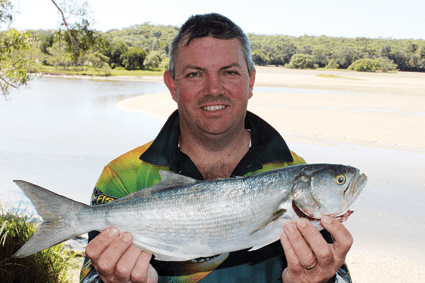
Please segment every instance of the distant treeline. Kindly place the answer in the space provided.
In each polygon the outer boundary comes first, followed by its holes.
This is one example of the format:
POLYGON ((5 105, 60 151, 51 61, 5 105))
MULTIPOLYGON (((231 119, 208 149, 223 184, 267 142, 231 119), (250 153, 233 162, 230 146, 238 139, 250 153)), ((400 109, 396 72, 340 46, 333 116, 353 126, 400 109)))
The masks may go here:
MULTIPOLYGON (((410 71, 425 72, 425 40, 381 38, 376 39, 366 38, 352 38, 321 36, 298 36, 248 34, 253 52, 253 58, 256 65, 272 65, 296 68, 315 68, 320 67, 363 70, 355 66, 370 64, 377 64, 377 69, 384 71, 396 69, 404 71, 410 71)), ((104 33, 97 32, 97 46, 94 50, 96 55, 88 58, 80 64, 91 64, 95 66, 106 64, 111 68, 121 67, 129 70, 166 68, 168 64, 168 53, 171 42, 178 31, 178 27, 174 26, 154 25, 145 23, 118 30, 111 30, 104 33)), ((56 30, 36 30, 30 32, 37 36, 38 47, 45 56, 43 64, 66 67, 69 62, 70 54, 65 54, 56 30)))

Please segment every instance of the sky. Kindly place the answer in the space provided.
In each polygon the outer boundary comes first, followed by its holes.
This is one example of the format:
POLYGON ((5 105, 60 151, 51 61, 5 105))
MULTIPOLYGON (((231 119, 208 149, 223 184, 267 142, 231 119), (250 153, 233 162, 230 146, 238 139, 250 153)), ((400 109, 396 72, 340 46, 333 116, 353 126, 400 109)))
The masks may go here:
MULTIPOLYGON (((181 26, 190 15, 216 12, 228 17, 241 27, 247 33, 266 34, 270 35, 277 34, 296 36, 308 35, 315 36, 324 35, 328 36, 353 38, 358 37, 408 39, 425 39, 425 0, 278 0, 215 0, 211 1, 175 0, 87 0, 95 18, 95 29, 102 31, 113 29, 120 29, 147 22, 154 24, 181 26)), ((20 30, 31 29, 58 29, 61 18, 51 0, 11 0, 19 12, 16 16, 12 27, 20 30)), ((56 0, 57 4, 63 0, 56 0)))

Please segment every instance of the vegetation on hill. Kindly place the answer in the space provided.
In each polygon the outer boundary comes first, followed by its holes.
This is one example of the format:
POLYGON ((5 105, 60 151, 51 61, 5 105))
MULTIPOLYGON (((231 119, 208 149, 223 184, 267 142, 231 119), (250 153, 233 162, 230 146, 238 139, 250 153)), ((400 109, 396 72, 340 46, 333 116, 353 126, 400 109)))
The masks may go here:
MULTIPOLYGON (((99 32, 92 28, 93 19, 87 2, 63 0, 59 5, 53 0, 63 20, 58 30, 38 30, 18 31, 11 29, 0 32, 0 84, 2 92, 6 94, 10 86, 15 87, 28 83, 29 73, 40 69, 40 65, 73 72, 85 72, 102 75, 113 75, 112 69, 145 70, 160 73, 167 68, 169 47, 179 28, 175 26, 156 25, 148 23, 139 24, 127 28, 110 30, 106 32, 99 32)), ((251 34, 247 35, 251 43, 254 62, 258 65, 266 65, 285 66, 289 68, 306 68, 349 69, 358 71, 385 72, 398 70, 421 72, 425 72, 425 40, 421 39, 363 38, 352 38, 321 36, 298 36, 251 34)), ((7 27, 13 20, 13 6, 10 0, 0 0, 0 28, 7 27)))
MULTIPOLYGON (((254 63, 258 65, 266 65, 285 66, 295 68, 327 68, 337 67, 341 69, 348 69, 356 60, 371 59, 386 67, 374 70, 385 71, 397 70, 425 72, 425 40, 419 39, 415 40, 411 39, 400 40, 388 38, 384 39, 358 38, 347 38, 323 36, 300 36, 268 35, 248 34, 252 46, 254 63)), ((119 30, 111 30, 104 33, 96 31, 96 36, 102 45, 97 56, 97 60, 107 63, 109 68, 122 67, 128 70, 148 69, 153 70, 166 68, 168 63, 168 50, 172 40, 178 31, 178 27, 172 26, 156 25, 146 23, 119 30)), ((60 43, 56 31, 37 30, 29 32, 39 39, 36 42, 46 58, 43 64, 61 67, 71 67, 70 54, 63 51, 63 56, 52 60, 56 49, 60 43)), ((96 65, 96 60, 92 58, 80 61, 80 67, 90 65, 103 66, 100 63, 96 65)))

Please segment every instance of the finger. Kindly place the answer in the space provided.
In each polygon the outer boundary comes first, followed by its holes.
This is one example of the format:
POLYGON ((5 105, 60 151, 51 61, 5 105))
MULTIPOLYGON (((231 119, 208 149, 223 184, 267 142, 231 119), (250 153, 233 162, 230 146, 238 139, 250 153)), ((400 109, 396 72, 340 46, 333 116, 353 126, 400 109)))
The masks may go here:
POLYGON ((344 262, 346 255, 350 249, 353 243, 353 238, 349 231, 345 227, 344 225, 337 220, 331 217, 327 216, 323 216, 321 220, 322 225, 333 237, 335 241, 331 246, 332 251, 335 257, 344 262))
POLYGON ((158 274, 156 270, 154 269, 152 265, 149 265, 148 273, 148 277, 149 281, 146 281, 149 283, 158 282, 158 274))
POLYGON ((106 279, 113 279, 115 274, 115 268, 117 263, 124 254, 131 244, 134 237, 129 232, 125 232, 113 241, 105 250, 99 258, 97 264, 97 273, 102 277, 106 279))
POLYGON ((126 282, 130 281, 131 275, 134 268, 139 257, 142 252, 141 250, 133 246, 130 246, 124 253, 118 261, 115 268, 115 280, 119 281, 120 282, 126 282))
MULTIPOLYGON (((304 218, 302 218, 297 221, 297 227, 309 245, 316 258, 317 263, 321 266, 325 266, 333 263, 334 259, 334 256, 331 249, 329 245, 318 230, 313 226, 311 222, 304 218)), ((309 265, 304 266, 309 267, 315 264, 315 261, 309 265)))
POLYGON ((97 264, 98 259, 104 251, 119 235, 119 230, 113 226, 106 229, 97 236, 91 241, 88 244, 86 248, 86 253, 87 257, 91 260, 94 266, 98 265, 97 264))
POLYGON ((307 267, 312 265, 317 261, 309 245, 306 241, 303 236, 294 224, 291 222, 284 225, 284 232, 287 238, 291 245, 293 250, 297 257, 300 263, 303 267, 307 267))
POLYGON ((157 277, 157 273, 155 269, 149 264, 152 257, 152 254, 142 251, 138 258, 134 268, 131 273, 131 282, 136 282, 134 283, 143 282, 148 282, 148 278, 152 280, 157 277))
POLYGON ((295 273, 301 272, 303 268, 301 264, 290 243, 285 233, 286 232, 282 232, 280 239, 285 255, 288 265, 289 268, 294 270, 295 273))

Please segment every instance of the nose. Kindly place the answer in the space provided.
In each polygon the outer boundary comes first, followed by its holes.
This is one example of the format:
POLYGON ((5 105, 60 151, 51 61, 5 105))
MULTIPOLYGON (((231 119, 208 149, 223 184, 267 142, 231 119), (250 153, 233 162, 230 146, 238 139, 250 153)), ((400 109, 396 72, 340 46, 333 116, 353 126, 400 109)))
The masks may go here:
POLYGON ((205 86, 206 94, 209 95, 215 95, 213 96, 219 95, 223 93, 223 86, 222 81, 219 75, 215 74, 209 74, 207 75, 206 84, 206 88, 205 86))

